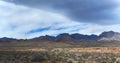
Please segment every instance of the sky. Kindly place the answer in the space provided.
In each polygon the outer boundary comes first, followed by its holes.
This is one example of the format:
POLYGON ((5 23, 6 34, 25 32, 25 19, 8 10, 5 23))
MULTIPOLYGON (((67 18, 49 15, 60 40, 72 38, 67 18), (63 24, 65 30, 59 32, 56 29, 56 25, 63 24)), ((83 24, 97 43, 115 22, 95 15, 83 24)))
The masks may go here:
POLYGON ((120 32, 120 0, 0 0, 0 37, 4 37, 19 38, 32 38, 41 36, 46 35, 50 35, 55 36, 62 33, 68 33, 73 34, 71 33, 89 34, 87 35, 93 34, 97 34, 97 35, 104 31, 113 31, 120 32))

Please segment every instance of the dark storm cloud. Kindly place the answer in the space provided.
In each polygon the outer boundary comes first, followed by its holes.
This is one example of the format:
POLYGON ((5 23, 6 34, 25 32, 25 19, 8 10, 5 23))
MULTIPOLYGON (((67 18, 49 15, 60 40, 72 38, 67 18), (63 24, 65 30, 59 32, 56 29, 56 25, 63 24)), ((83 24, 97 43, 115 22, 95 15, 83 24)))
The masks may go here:
POLYGON ((118 23, 117 19, 115 22, 116 17, 114 13, 113 12, 118 5, 114 0, 7 0, 5 1, 13 2, 13 3, 27 6, 35 8, 38 8, 51 11, 56 12, 57 12, 61 13, 74 21, 84 22, 89 23, 106 24, 113 24, 118 23))

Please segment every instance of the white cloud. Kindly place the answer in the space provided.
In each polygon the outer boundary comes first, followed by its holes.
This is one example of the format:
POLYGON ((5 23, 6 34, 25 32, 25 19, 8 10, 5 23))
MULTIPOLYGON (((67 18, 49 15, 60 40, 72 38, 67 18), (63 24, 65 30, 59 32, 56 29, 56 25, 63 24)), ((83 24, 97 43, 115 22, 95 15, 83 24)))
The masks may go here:
POLYGON ((0 11, 1 9, 0 14, 1 12, 0 17, 0 21, 1 25, 0 29, 1 37, 11 37, 22 38, 26 38, 30 37, 30 38, 41 35, 50 34, 50 35, 53 34, 62 33, 66 31, 67 32, 71 31, 73 29, 66 30, 68 29, 64 30, 61 29, 62 32, 58 31, 60 30, 55 30, 59 28, 64 28, 64 27, 68 28, 73 26, 77 26, 78 24, 78 23, 70 21, 69 19, 59 14, 54 13, 50 12, 37 9, 26 7, 22 6, 9 3, 1 1, 0 2, 0 11), (46 30, 42 32, 38 32, 31 34, 25 34, 28 32, 32 30, 35 30, 41 28, 45 28, 47 27, 51 27, 51 29, 50 30, 46 30))
POLYGON ((97 34, 98 35, 102 33, 100 32, 107 31, 111 31, 120 32, 119 28, 120 30, 120 24, 112 25, 98 25, 92 24, 94 25, 87 25, 89 26, 81 30, 79 30, 79 33, 90 34, 88 35, 93 34, 97 34))
POLYGON ((100 32, 112 30, 114 31, 118 31, 118 33, 120 28, 118 23, 118 25, 106 25, 106 26, 90 24, 79 23, 74 21, 72 21, 66 17, 60 14, 55 13, 51 12, 45 11, 38 9, 31 8, 19 5, 17 5, 1 1, 0 2, 0 37, 6 37, 23 38, 30 38, 37 37, 41 35, 46 35, 46 34, 50 35, 54 35, 62 33, 77 33, 90 34, 92 33, 99 34, 100 32), (48 28, 46 27, 50 27, 50 29, 41 31, 41 32, 30 33, 30 34, 27 32, 34 30, 42 28, 48 28))

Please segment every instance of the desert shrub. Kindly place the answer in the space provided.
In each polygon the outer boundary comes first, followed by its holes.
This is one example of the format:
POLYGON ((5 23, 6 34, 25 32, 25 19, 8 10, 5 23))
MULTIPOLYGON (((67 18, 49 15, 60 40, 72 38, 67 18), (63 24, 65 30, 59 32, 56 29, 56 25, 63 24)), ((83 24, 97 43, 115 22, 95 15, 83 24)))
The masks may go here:
POLYGON ((24 52, 26 51, 21 52, 11 51, 0 51, 0 63, 37 63, 35 62, 42 63, 87 63, 85 62, 90 63, 90 62, 101 63, 113 63, 117 60, 115 59, 120 57, 120 54, 106 53, 89 53, 83 52, 85 53, 76 52, 72 53, 74 52, 67 52, 67 53, 63 51, 51 52, 52 51, 37 52, 26 52, 28 51, 24 52))

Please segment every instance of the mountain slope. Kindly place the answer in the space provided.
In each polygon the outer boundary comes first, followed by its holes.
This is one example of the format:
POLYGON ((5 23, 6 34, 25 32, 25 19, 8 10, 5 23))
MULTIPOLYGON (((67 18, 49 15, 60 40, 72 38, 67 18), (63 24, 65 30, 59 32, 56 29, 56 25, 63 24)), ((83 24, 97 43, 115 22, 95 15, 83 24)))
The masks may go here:
POLYGON ((101 38, 98 40, 103 41, 120 41, 120 33, 112 31, 108 31, 110 32, 103 32, 102 35, 101 33, 99 37, 101 38))

